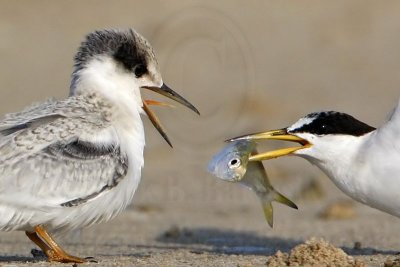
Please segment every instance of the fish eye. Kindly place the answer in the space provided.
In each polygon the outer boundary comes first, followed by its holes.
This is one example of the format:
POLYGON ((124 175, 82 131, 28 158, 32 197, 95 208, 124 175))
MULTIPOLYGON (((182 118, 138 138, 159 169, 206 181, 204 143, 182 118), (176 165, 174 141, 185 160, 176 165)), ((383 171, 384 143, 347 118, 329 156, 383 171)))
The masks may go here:
POLYGON ((230 160, 229 164, 229 168, 234 169, 234 168, 238 168, 241 164, 241 160, 238 158, 234 158, 230 160))

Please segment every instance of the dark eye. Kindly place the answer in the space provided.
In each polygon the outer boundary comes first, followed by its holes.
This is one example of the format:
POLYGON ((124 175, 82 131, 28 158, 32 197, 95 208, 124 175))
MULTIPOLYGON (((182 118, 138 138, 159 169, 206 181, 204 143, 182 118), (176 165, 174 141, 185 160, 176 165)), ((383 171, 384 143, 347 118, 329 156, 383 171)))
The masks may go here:
POLYGON ((229 168, 233 169, 234 168, 238 168, 241 164, 241 160, 238 158, 233 158, 235 159, 231 159, 229 163, 229 168))
POLYGON ((328 126, 325 124, 323 124, 320 126, 321 130, 322 135, 323 134, 327 134, 328 132, 328 126))
POLYGON ((139 78, 145 74, 147 73, 147 68, 143 64, 139 64, 135 66, 133 70, 135 74, 136 77, 139 78))

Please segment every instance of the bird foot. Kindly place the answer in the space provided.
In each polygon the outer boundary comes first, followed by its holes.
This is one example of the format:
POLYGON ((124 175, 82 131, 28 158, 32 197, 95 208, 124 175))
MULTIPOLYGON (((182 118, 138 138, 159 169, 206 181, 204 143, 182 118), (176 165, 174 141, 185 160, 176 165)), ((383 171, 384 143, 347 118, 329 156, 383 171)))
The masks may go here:
POLYGON ((85 259, 70 255, 64 252, 59 252, 51 249, 45 252, 48 258, 48 261, 51 262, 72 263, 84 263, 88 261, 89 260, 85 259))

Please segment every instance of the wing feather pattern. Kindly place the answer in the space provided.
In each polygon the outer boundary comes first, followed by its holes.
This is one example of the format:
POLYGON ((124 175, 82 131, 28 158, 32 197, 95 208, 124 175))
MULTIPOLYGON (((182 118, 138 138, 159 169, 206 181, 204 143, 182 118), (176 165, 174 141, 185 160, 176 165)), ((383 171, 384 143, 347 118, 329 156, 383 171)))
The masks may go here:
POLYGON ((19 201, 22 205, 40 208, 47 206, 69 207, 84 204, 116 186, 127 173, 127 161, 120 151, 118 142, 96 143, 86 140, 88 136, 93 136, 114 131, 108 119, 104 103, 87 102, 87 98, 71 97, 62 101, 49 100, 41 104, 37 104, 18 113, 8 114, 0 122, 0 202, 5 203, 9 202, 14 204, 19 201))

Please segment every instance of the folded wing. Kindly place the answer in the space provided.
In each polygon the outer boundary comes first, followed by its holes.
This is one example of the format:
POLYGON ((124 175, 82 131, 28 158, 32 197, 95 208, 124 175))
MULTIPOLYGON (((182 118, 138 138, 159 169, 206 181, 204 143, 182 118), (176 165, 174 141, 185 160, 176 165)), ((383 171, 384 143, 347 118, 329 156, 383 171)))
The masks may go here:
MULTIPOLYGON (((29 206, 41 209, 47 206, 66 207, 81 205, 96 198, 117 186, 127 173, 127 160, 120 150, 118 140, 96 142, 88 140, 88 136, 96 136, 113 133, 113 128, 105 117, 100 106, 89 105, 78 97, 72 97, 62 101, 50 100, 44 103, 33 106, 21 112, 7 115, 0 123, 0 202, 15 206, 29 206)), ((92 140, 108 140, 98 138, 92 140)))

